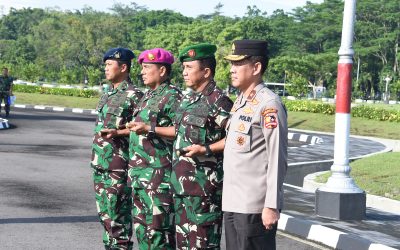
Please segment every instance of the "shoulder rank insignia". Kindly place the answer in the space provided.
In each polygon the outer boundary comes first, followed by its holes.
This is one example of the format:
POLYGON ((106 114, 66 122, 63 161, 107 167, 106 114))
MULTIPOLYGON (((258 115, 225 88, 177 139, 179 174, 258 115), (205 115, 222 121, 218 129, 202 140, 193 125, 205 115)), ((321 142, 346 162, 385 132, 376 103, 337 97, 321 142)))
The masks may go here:
POLYGON ((270 109, 265 109, 262 113, 262 114, 264 121, 264 127, 270 129, 276 128, 278 125, 278 123, 277 110, 272 108, 270 109))

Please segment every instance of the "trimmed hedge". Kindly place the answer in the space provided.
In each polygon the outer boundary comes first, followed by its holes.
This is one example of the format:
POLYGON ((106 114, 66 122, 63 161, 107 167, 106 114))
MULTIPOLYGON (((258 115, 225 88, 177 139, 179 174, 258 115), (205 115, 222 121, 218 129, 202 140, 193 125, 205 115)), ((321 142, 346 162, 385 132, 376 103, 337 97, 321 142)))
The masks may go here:
MULTIPOLYGON (((359 117, 368 119, 381 121, 400 122, 400 111, 381 108, 377 108, 366 105, 360 105, 352 108, 351 113, 352 117, 359 117)), ((288 111, 302 112, 321 113, 331 115, 335 114, 336 109, 335 105, 314 101, 298 100, 292 100, 282 99, 288 111)))
POLYGON ((330 104, 319 102, 314 101, 298 100, 291 100, 283 99, 283 103, 284 102, 286 107, 288 111, 304 112, 319 113, 328 114, 330 115, 335 114, 335 106, 330 104))
POLYGON ((400 111, 383 109, 384 108, 377 108, 366 105, 361 105, 352 108, 351 113, 353 117, 359 117, 382 121, 400 122, 400 111))
POLYGON ((99 97, 99 92, 95 90, 73 89, 55 88, 51 88, 39 86, 23 85, 14 85, 13 87, 13 91, 17 92, 28 93, 38 93, 42 94, 59 95, 68 96, 81 97, 90 98, 99 97))

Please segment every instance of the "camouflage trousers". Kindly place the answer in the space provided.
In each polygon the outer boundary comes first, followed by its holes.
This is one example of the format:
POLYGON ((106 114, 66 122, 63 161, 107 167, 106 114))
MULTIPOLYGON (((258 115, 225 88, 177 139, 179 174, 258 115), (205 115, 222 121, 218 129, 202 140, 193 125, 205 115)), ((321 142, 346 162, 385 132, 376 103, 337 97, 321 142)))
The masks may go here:
POLYGON ((221 195, 205 196, 190 196, 174 195, 175 222, 176 226, 177 249, 187 250, 200 249, 220 249, 220 244, 222 229, 221 195))
POLYGON ((140 250, 171 250, 175 249, 175 232, 172 194, 167 190, 133 189, 133 216, 134 226, 139 247, 140 250))
POLYGON ((133 244, 131 241, 132 232, 131 203, 131 188, 127 186, 127 173, 124 171, 105 171, 97 169, 94 169, 93 177, 97 209, 100 220, 104 228, 103 237, 103 242, 106 249, 132 249, 133 244))

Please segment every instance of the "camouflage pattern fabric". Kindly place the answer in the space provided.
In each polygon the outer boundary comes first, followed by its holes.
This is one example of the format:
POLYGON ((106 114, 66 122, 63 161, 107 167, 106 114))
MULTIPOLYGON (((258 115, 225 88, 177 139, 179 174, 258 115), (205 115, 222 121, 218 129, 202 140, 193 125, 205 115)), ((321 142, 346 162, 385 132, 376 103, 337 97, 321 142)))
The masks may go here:
POLYGON ((201 196, 185 196, 175 195, 174 199, 175 219, 176 227, 177 249, 187 250, 198 249, 220 249, 220 243, 222 228, 221 195, 201 196))
POLYGON ((233 103, 226 95, 224 95, 221 89, 217 88, 215 82, 210 82, 201 93, 191 92, 183 98, 177 112, 175 123, 176 133, 176 138, 174 142, 173 163, 173 169, 171 177, 171 184, 175 194, 182 195, 207 196, 212 194, 221 193, 222 188, 223 170, 222 168, 223 156, 222 152, 210 157, 201 156, 192 158, 176 154, 177 150, 193 144, 198 144, 202 145, 214 143, 225 137, 225 125, 229 117, 229 113, 233 103))
MULTIPOLYGON (((174 142, 173 161, 173 165, 171 177, 171 184, 176 203, 180 200, 176 197, 182 197, 182 202, 179 204, 175 203, 175 209, 183 210, 182 206, 185 206, 185 210, 195 208, 196 210, 198 206, 192 205, 200 200, 207 201, 195 215, 199 218, 206 217, 215 218, 213 222, 207 220, 207 223, 211 223, 214 225, 220 225, 222 220, 221 203, 223 172, 222 166, 223 158, 223 153, 217 153, 210 157, 200 156, 191 158, 175 153, 180 149, 195 144, 205 145, 214 143, 225 137, 225 132, 224 128, 229 116, 232 105, 232 101, 228 97, 224 95, 221 89, 217 88, 215 82, 211 81, 201 93, 192 92, 184 96, 178 109, 175 121, 176 138, 174 142), (191 205, 184 205, 185 198, 193 204, 191 205), (213 216, 209 217, 209 211, 213 211, 213 216), (203 215, 201 211, 205 211, 203 215)), ((210 238, 204 239, 199 239, 194 229, 184 233, 181 231, 188 227, 187 222, 190 221, 189 225, 196 229, 196 222, 189 218, 189 212, 175 212, 177 217, 176 222, 177 237, 182 237, 177 241, 179 249, 188 249, 184 246, 202 245, 198 242, 209 242, 210 238), (179 245, 181 243, 185 245, 179 245)), ((221 234, 218 226, 207 228, 211 231, 200 234, 204 235, 213 235, 213 244, 219 244, 221 234)))
POLYGON ((8 99, 10 94, 9 90, 10 91, 13 80, 13 78, 9 76, 8 77, 0 76, 0 111, 1 109, 1 104, 3 101, 4 99, 5 106, 5 110, 7 114, 10 112, 10 104, 8 99))
POLYGON ((140 90, 127 81, 123 81, 117 88, 103 94, 97 108, 98 114, 94 131, 94 135, 92 147, 92 157, 91 166, 94 171, 94 185, 97 208, 100 220, 104 228, 103 241, 105 246, 111 249, 132 249, 131 237, 132 233, 131 206, 131 189, 127 184, 127 172, 129 156, 128 148, 129 146, 129 137, 117 137, 110 139, 104 139, 98 135, 99 131, 104 128, 108 128, 115 129, 124 124, 132 120, 132 114, 143 94, 140 90))
POLYGON ((134 226, 139 247, 140 250, 150 250, 154 249, 171 250, 175 249, 175 231, 173 207, 173 203, 172 196, 169 190, 135 189, 133 193, 133 218, 134 226))
MULTIPOLYGON (((145 135, 141 135, 131 132, 130 137, 129 155, 130 159, 129 164, 129 177, 133 188, 148 189, 170 189, 170 180, 172 156, 172 145, 173 141, 157 136, 149 138, 145 135)), ((140 102, 139 106, 135 112, 135 116, 134 120, 137 122, 143 122, 147 124, 154 124, 158 127, 166 127, 173 126, 173 122, 175 118, 175 111, 180 101, 182 95, 179 89, 167 83, 162 83, 156 90, 147 92, 140 102)))
MULTIPOLYGON (((175 233, 173 221, 173 214, 172 195, 170 192, 170 179, 172 163, 172 141, 161 137, 156 136, 149 138, 145 135, 139 135, 131 131, 129 153, 130 157, 128 174, 131 185, 134 189, 134 194, 133 201, 134 205, 133 212, 135 229, 140 249, 175 249, 175 233)), ((172 126, 175 118, 175 111, 182 96, 180 90, 168 83, 162 83, 157 89, 147 92, 140 102, 135 112, 135 121, 153 125, 159 127, 167 127, 172 126)))
POLYGON ((104 227, 103 236, 103 242, 105 246, 114 249, 132 249, 132 245, 131 238, 132 234, 131 217, 131 208, 132 206, 130 197, 131 195, 131 188, 127 186, 127 176, 125 172, 119 171, 121 172, 116 171, 112 172, 96 169, 94 169, 93 177, 95 185, 95 194, 97 209, 101 222, 104 227))

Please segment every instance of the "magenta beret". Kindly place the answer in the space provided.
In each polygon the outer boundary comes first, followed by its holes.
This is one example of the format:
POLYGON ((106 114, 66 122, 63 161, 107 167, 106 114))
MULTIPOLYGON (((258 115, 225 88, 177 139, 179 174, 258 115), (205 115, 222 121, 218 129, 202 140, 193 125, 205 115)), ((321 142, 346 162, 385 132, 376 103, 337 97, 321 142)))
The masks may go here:
POLYGON ((146 63, 154 63, 171 64, 174 62, 174 58, 171 52, 161 48, 155 48, 153 49, 144 51, 140 54, 138 58, 138 62, 139 64, 146 63))

